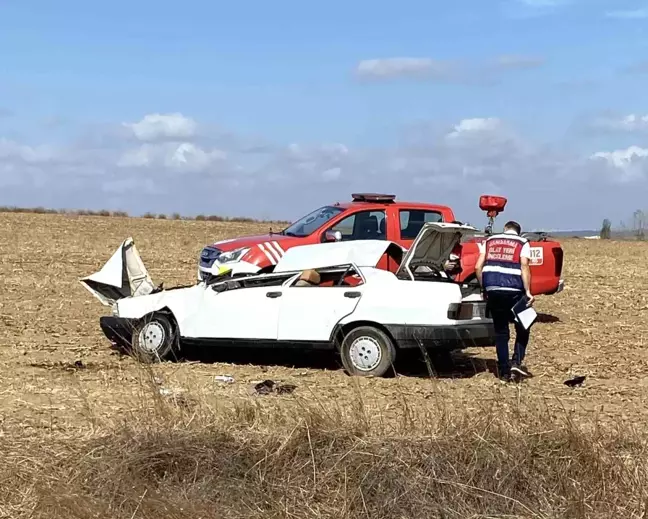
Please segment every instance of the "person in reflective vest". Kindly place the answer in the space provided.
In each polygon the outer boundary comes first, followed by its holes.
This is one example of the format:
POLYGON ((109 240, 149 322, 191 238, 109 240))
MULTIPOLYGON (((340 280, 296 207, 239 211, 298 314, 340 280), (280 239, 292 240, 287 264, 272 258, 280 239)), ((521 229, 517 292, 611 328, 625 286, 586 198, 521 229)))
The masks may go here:
POLYGON ((530 254, 529 241, 520 235, 522 227, 516 222, 510 221, 505 224, 503 232, 488 237, 486 241, 480 245, 480 254, 475 268, 478 279, 486 295, 487 307, 493 320, 495 330, 499 377, 507 381, 529 376, 528 372, 522 366, 529 340, 529 331, 516 323, 516 337, 512 359, 509 362, 509 323, 514 322, 511 309, 520 299, 526 297, 530 306, 534 300, 530 290, 531 277, 529 264, 530 254))

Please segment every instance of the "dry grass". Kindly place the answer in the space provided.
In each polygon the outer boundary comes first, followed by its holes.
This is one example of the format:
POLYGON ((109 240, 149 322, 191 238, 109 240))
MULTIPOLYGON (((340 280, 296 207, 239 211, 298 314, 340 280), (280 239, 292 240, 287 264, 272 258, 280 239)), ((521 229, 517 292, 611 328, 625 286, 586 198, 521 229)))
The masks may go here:
POLYGON ((642 439, 632 435, 583 432, 570 423, 549 430, 542 414, 521 412, 514 423, 500 420, 495 409, 487 409, 479 416, 463 415, 459 423, 438 413, 412 425, 404 415, 400 427, 386 432, 338 414, 333 416, 301 400, 293 401, 298 412, 268 416, 261 406, 248 402, 226 412, 196 402, 153 402, 112 429, 87 433, 84 438, 44 434, 37 438, 0 438, 0 492, 7 517, 108 518, 156 517, 175 518, 218 517, 298 518, 489 517, 581 518, 590 517, 642 517, 646 510, 648 468, 642 439))
POLYGON ((648 500, 646 348, 648 296, 648 243, 566 240, 566 292, 537 301, 544 320, 535 327, 528 360, 535 377, 520 387, 501 386, 488 371, 495 352, 477 349, 456 356, 455 368, 431 380, 420 362, 402 362, 400 378, 363 381, 345 376, 328 357, 246 351, 237 356, 219 351, 205 363, 164 364, 147 369, 111 351, 98 328, 97 318, 106 312, 75 280, 99 268, 123 238, 133 235, 155 281, 164 281, 166 286, 193 281, 200 247, 215 239, 268 230, 265 225, 154 219, 134 219, 5 213, 0 218, 0 517, 133 518, 276 517, 289 518, 514 517, 571 518, 646 517, 648 500), (253 382, 268 378, 297 385, 293 395, 250 395, 253 382), (562 382, 574 373, 588 375, 584 387, 570 390, 562 382), (213 376, 231 374, 236 382, 221 384, 213 376))

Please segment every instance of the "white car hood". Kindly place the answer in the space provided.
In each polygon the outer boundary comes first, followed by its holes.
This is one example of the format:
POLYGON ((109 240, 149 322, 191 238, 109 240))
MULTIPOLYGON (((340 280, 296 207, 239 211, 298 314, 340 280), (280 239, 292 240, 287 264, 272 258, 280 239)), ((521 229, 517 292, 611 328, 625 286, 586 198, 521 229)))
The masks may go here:
POLYGON ((99 271, 89 276, 80 279, 81 284, 106 306, 110 306, 120 299, 128 297, 141 296, 150 294, 156 289, 143 263, 132 238, 128 237, 119 247, 99 271))

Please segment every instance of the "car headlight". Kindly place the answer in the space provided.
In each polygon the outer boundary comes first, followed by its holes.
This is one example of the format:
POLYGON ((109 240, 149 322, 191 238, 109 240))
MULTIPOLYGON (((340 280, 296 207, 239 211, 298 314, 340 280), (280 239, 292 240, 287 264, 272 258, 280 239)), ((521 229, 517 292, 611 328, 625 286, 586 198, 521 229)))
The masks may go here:
POLYGON ((219 263, 226 263, 239 261, 249 250, 249 248, 240 248, 232 251, 222 253, 219 257, 218 260, 219 263))

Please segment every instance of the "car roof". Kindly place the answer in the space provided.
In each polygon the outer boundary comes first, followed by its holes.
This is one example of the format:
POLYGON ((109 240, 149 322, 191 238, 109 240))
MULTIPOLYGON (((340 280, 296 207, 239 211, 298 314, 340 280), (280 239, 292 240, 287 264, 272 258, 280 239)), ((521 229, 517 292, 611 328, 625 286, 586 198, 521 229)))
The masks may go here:
POLYGON ((350 241, 320 243, 305 245, 288 249, 278 262, 273 271, 274 273, 317 269, 342 265, 353 264, 359 267, 374 267, 389 248, 395 248, 402 253, 402 249, 399 245, 387 240, 356 240, 350 241))
POLYGON ((344 209, 369 208, 378 208, 382 209, 391 206, 398 208, 409 208, 413 209, 451 211, 450 207, 445 205, 416 202, 401 201, 385 202, 349 201, 351 202, 337 202, 331 205, 335 207, 339 207, 344 209))

